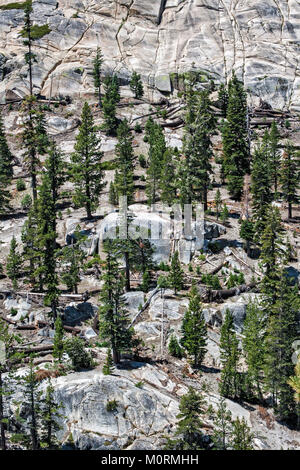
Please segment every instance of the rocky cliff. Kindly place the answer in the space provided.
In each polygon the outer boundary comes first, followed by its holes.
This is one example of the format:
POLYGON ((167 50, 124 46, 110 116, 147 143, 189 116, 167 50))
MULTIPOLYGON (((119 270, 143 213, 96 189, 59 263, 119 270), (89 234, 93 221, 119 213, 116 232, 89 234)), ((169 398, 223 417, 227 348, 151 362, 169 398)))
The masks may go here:
MULTIPOLYGON (((186 71, 194 69, 203 71, 203 82, 211 75, 216 81, 224 81, 234 69, 243 77, 255 103, 261 98, 276 108, 288 108, 294 111, 300 110, 299 97, 299 3, 295 0, 91 0, 35 0, 32 18, 35 24, 42 25, 47 24, 52 31, 36 42, 34 47, 37 61, 34 68, 34 80, 35 92, 44 95, 93 95, 92 59, 97 46, 101 46, 105 58, 104 73, 117 72, 125 85, 134 69, 141 74, 147 87, 148 98, 155 98, 161 93, 171 93, 178 85, 178 76, 186 71)), ((24 58, 24 46, 19 34, 23 21, 23 9, 0 9, 0 100, 22 96, 28 92, 27 68, 24 58)), ((0 7, 9 4, 8 0, 0 0, 0 7)))

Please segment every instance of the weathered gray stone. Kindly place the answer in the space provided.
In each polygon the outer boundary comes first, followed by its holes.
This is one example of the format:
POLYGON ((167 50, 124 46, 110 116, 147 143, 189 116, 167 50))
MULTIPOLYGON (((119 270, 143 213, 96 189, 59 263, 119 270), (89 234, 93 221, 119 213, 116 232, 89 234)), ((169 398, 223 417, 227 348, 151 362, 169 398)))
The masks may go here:
POLYGON ((158 90, 164 92, 166 92, 170 93, 172 89, 171 86, 170 76, 168 74, 160 75, 162 74, 155 76, 155 85, 158 90))
MULTIPOLYGON (((178 83, 182 83, 183 73, 192 69, 201 71, 204 84, 212 76, 218 81, 224 81, 234 68, 252 93, 251 104, 258 105, 260 98, 277 108, 289 107, 295 110, 299 109, 299 79, 297 71, 298 52, 297 45, 299 35, 297 2, 279 0, 275 4, 267 0, 263 3, 250 0, 238 3, 232 9, 229 0, 217 5, 211 0, 185 0, 150 1, 141 0, 114 2, 107 0, 96 2, 62 0, 56 5, 56 0, 34 1, 33 20, 39 24, 48 24, 52 31, 36 43, 42 47, 36 47, 37 61, 33 75, 35 91, 47 96, 64 95, 93 96, 92 57, 91 50, 95 50, 100 43, 105 59, 105 75, 115 71, 119 76, 122 84, 127 84, 134 69, 141 74, 146 87, 146 96, 153 97, 153 85, 163 93, 171 91, 170 73, 179 74, 178 83)), ((8 73, 0 84, 0 99, 5 100, 9 95, 24 96, 28 93, 28 75, 24 62, 24 52, 21 39, 17 35, 23 20, 23 10, 0 10, 0 37, 8 57, 15 55, 12 66, 7 61, 8 73)))

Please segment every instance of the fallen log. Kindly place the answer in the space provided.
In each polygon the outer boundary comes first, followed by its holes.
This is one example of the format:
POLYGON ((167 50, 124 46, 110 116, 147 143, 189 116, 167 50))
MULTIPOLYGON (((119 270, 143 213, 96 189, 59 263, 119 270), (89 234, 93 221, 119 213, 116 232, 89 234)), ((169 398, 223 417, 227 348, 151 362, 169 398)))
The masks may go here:
POLYGON ((132 327, 135 322, 138 318, 146 309, 150 304, 151 300, 156 293, 159 292, 160 289, 158 287, 154 289, 154 290, 151 294, 148 299, 144 304, 139 311, 135 316, 132 321, 129 327, 129 328, 132 327))
POLYGON ((10 324, 15 325, 16 325, 16 321, 11 320, 5 317, 1 317, 2 320, 10 324))
POLYGON ((42 353, 47 351, 50 354, 53 349, 53 345, 51 344, 47 344, 47 345, 30 348, 18 348, 17 350, 26 354, 42 353))
POLYGON ((252 283, 248 285, 246 284, 245 284, 229 289, 212 290, 208 289, 205 295, 207 298, 209 302, 218 301, 222 301, 226 299, 240 294, 243 293, 251 291, 259 292, 259 290, 256 283, 252 283))
POLYGON ((16 325, 15 328, 17 330, 36 330, 36 326, 32 324, 28 324, 30 325, 16 325))
MULTIPOLYGON (((76 327, 66 326, 68 325, 63 325, 63 327, 65 331, 73 333, 78 334, 81 332, 81 329, 76 327)), ((37 321, 37 326, 38 328, 51 327, 51 325, 47 322, 40 320, 37 321)))

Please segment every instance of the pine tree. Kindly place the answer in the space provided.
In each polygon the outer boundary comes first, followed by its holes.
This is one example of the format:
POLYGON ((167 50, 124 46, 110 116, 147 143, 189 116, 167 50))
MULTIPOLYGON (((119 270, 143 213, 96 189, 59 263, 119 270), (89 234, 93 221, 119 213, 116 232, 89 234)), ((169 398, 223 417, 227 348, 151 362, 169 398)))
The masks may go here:
POLYGON ((64 349, 69 356, 71 360, 73 369, 78 372, 81 369, 87 369, 93 367, 93 361, 91 356, 89 352, 87 352, 85 348, 85 344, 84 340, 78 337, 74 337, 69 338, 64 341, 64 349))
POLYGON ((40 275, 43 277, 43 281, 46 287, 46 293, 44 301, 45 305, 50 306, 52 311, 53 319, 55 321, 57 314, 58 299, 59 295, 58 286, 58 281, 56 261, 56 237, 57 235, 55 230, 56 224, 56 210, 54 201, 52 197, 50 175, 45 173, 42 178, 42 183, 39 189, 37 205, 37 218, 38 222, 37 231, 37 235, 38 245, 41 255, 40 275))
POLYGON ((40 405, 41 397, 41 393, 39 390, 39 384, 35 376, 35 372, 33 363, 33 359, 31 356, 29 364, 29 369, 26 375, 18 378, 18 381, 23 388, 23 395, 22 404, 26 404, 28 408, 29 414, 28 424, 30 429, 29 436, 25 431, 13 436, 13 441, 18 442, 27 447, 28 449, 37 450, 40 448, 40 442, 38 430, 39 430, 40 405))
POLYGON ((123 275, 119 268, 117 257, 115 253, 113 241, 108 239, 104 243, 104 250, 106 254, 106 262, 102 279, 104 282, 100 296, 100 301, 101 305, 99 310, 100 316, 100 337, 104 340, 108 340, 112 351, 114 363, 120 363, 121 351, 129 351, 132 349, 134 329, 129 327, 129 323, 128 313, 125 306, 124 293, 124 289, 125 283, 123 275))
POLYGON ((98 96, 98 101, 100 109, 102 105, 101 96, 101 75, 102 71, 103 59, 102 52, 100 47, 97 47, 96 55, 94 60, 93 61, 93 72, 94 84, 96 92, 98 96))
POLYGON ((36 202, 37 198, 37 176, 40 165, 39 155, 42 155, 46 153, 48 149, 49 141, 46 131, 43 112, 39 109, 36 108, 36 98, 30 95, 23 100, 21 110, 22 112, 23 122, 22 143, 25 150, 24 155, 24 161, 30 173, 33 201, 36 202))
POLYGON ((136 260, 137 250, 138 244, 136 240, 131 238, 131 224, 134 217, 128 211, 126 198, 124 199, 120 201, 120 210, 121 216, 120 225, 116 228, 118 229, 117 238, 113 241, 112 245, 116 256, 124 259, 125 267, 125 288, 127 292, 130 291, 131 285, 131 270, 138 260, 136 260))
POLYGON ((218 101, 219 101, 223 117, 226 117, 227 113, 228 103, 228 92, 227 88, 225 84, 221 83, 218 92, 218 101))
POLYGON ((120 124, 117 131, 118 143, 116 147, 116 167, 117 169, 115 174, 114 189, 118 196, 126 196, 128 206, 134 202, 134 194, 135 190, 134 183, 134 167, 135 157, 132 145, 133 138, 127 121, 125 118, 120 124))
POLYGON ((238 369, 240 354, 238 346, 238 340, 234 328, 232 313, 227 308, 224 322, 221 328, 220 349, 220 354, 222 366, 221 375, 221 382, 219 387, 220 393, 222 396, 233 399, 238 397, 240 392, 240 380, 238 369))
POLYGON ((171 267, 170 272, 168 276, 168 280, 170 287, 174 289, 175 296, 177 293, 177 291, 182 289, 184 285, 183 271, 180 264, 179 255, 178 251, 175 251, 171 261, 171 267))
POLYGON ((35 55, 32 52, 32 40, 33 42, 32 33, 32 22, 31 18, 32 8, 32 1, 30 0, 25 1, 24 14, 24 26, 20 33, 23 38, 25 38, 24 45, 28 47, 28 51, 25 55, 25 61, 28 65, 29 73, 29 88, 30 96, 34 95, 33 94, 32 68, 33 61, 36 61, 35 55))
POLYGON ((214 446, 213 448, 216 450, 227 450, 229 446, 229 440, 231 435, 232 427, 232 416, 231 412, 227 408, 226 403, 224 397, 221 397, 220 400, 217 411, 214 418, 214 428, 213 430, 212 439, 214 446))
POLYGON ((275 207, 270 207, 266 217, 266 222, 264 230, 261 237, 261 253, 260 257, 262 266, 264 271, 264 274, 261 285, 261 290, 269 300, 271 305, 275 305, 277 294, 277 289, 281 274, 281 267, 286 261, 285 247, 283 243, 283 228, 281 224, 281 219, 279 210, 275 207))
POLYGON ((50 180, 52 199, 55 207, 59 199, 59 189, 63 184, 65 180, 66 176, 65 168, 65 164, 63 160, 63 156, 61 152, 54 141, 49 142, 48 155, 45 161, 44 166, 48 176, 49 182, 50 180))
POLYGON ((118 79, 116 75, 110 77, 106 77, 104 81, 104 85, 105 93, 102 101, 102 105, 104 121, 104 129, 107 135, 116 135, 116 131, 118 126, 118 120, 116 117, 116 104, 120 101, 119 86, 118 79))
POLYGON ((246 422, 244 417, 241 419, 237 418, 233 421, 232 425, 231 444, 231 448, 234 450, 254 450, 254 436, 246 422))
POLYGON ((255 240, 260 243, 263 230, 265 228, 267 216, 270 205, 273 199, 271 178, 269 154, 268 149, 265 143, 263 143, 257 147, 254 153, 252 165, 252 174, 251 172, 252 180, 251 184, 252 202, 255 235, 255 240))
POLYGON ((247 118, 247 105, 246 94, 242 82, 238 80, 234 72, 228 86, 228 105, 226 117, 226 121, 223 127, 222 134, 224 161, 224 169, 229 192, 233 199, 240 200, 243 192, 243 177, 249 170, 249 150, 248 141, 247 118))
POLYGON ((7 188, 10 183, 10 182, 6 177, 5 175, 0 175, 0 214, 2 214, 8 209, 9 209, 10 194, 7 188))
POLYGON ((222 206, 222 200, 220 190, 218 189, 216 193, 215 200, 216 213, 217 217, 217 221, 219 220, 220 212, 220 210, 222 206))
POLYGON ((295 367, 295 375, 290 377, 288 381, 288 383, 292 388, 294 392, 294 400, 296 404, 297 410, 297 429, 300 429, 300 357, 295 367))
POLYGON ((240 237, 244 240, 246 241, 246 247, 247 255, 250 256, 250 245, 252 241, 253 243, 255 233, 254 230, 254 224, 252 220, 248 219, 244 219, 241 223, 240 230, 240 237))
POLYGON ((0 350, 0 450, 7 450, 7 444, 6 429, 9 428, 10 420, 9 414, 6 415, 7 406, 5 406, 8 401, 10 396, 14 393, 14 389, 11 385, 12 379, 14 379, 13 372, 13 364, 17 364, 23 355, 16 351, 16 346, 22 341, 20 336, 10 333, 8 325, 4 321, 0 319, 0 341, 4 348, 0 350), (7 374, 4 382, 3 378, 3 373, 7 374))
POLYGON ((211 182, 212 167, 210 162, 213 155, 211 137, 215 133, 216 123, 214 114, 211 108, 211 102, 209 98, 209 91, 196 92, 192 90, 188 93, 187 105, 187 109, 185 117, 185 127, 184 144, 183 149, 185 157, 179 168, 180 178, 180 192, 182 203, 186 204, 190 204, 194 201, 201 201, 204 205, 204 210, 207 210, 207 197, 211 182))
POLYGON ((92 211, 97 205, 99 201, 100 195, 104 187, 103 178, 102 160, 103 154, 100 149, 99 139, 97 133, 97 129, 95 125, 91 110, 87 102, 85 102, 81 116, 81 123, 78 134, 76 138, 75 150, 71 157, 71 175, 75 185, 75 190, 74 201, 77 206, 85 208, 88 219, 92 218, 92 211))
POLYGON ((170 355, 177 358, 181 359, 183 356, 183 352, 177 339, 175 335, 173 334, 172 334, 169 342, 168 349, 170 355))
POLYGON ((17 280, 20 275, 20 271, 22 266, 22 259, 21 255, 17 252, 18 245, 14 236, 13 237, 11 241, 9 256, 8 255, 6 267, 7 272, 7 276, 11 279, 14 291, 18 288, 18 284, 17 280))
POLYGON ((181 344, 193 358, 193 367, 197 368, 201 366, 207 351, 206 347, 207 345, 207 329, 202 307, 201 302, 201 298, 197 291, 197 287, 193 285, 190 291, 189 298, 189 305, 182 322, 181 331, 182 333, 181 344))
POLYGON ((53 348, 53 357, 57 359, 59 361, 61 361, 63 353, 64 343, 63 344, 64 332, 63 323, 61 317, 58 315, 55 322, 55 330, 53 348))
POLYGON ((247 370, 248 382, 255 385, 257 398, 262 401, 263 397, 262 392, 262 388, 264 364, 264 347, 266 324, 266 318, 262 308, 258 303, 252 302, 247 305, 247 309, 243 332, 243 349, 247 366, 247 370))
POLYGON ((297 413, 292 391, 288 384, 289 378, 293 372, 294 366, 292 361, 293 351, 293 343, 297 338, 298 313, 300 306, 300 301, 298 287, 290 286, 286 273, 282 270, 280 279, 277 285, 277 298, 275 302, 271 304, 269 300, 266 301, 266 309, 269 313, 266 341, 265 342, 265 383, 267 391, 271 393, 276 414, 279 420, 291 423, 296 423, 297 413))
POLYGON ((44 400, 43 398, 40 414, 41 430, 41 434, 40 439, 42 448, 48 450, 59 449, 59 442, 55 434, 63 428, 59 423, 59 420, 63 417, 59 410, 63 407, 58 404, 54 396, 54 389, 49 378, 49 384, 46 390, 44 400))
POLYGON ((149 146, 150 144, 149 153, 149 162, 147 170, 146 179, 146 193, 148 197, 148 206, 154 205, 158 196, 158 190, 159 190, 163 159, 166 151, 166 145, 165 138, 162 127, 158 124, 153 122, 152 120, 148 120, 148 128, 146 124, 146 136, 148 136, 149 146))
POLYGON ((61 280, 67 287, 71 291, 78 295, 78 285, 81 281, 81 277, 80 277, 83 264, 86 255, 81 246, 84 241, 84 239, 79 230, 79 226, 74 234, 71 245, 66 246, 62 248, 59 255, 60 263, 62 267, 61 272, 61 280))
POLYGON ((6 137, 4 127, 3 121, 1 113, 0 114, 0 178, 5 178, 9 180, 10 182, 12 175, 13 177, 13 156, 9 148, 6 137))
POLYGON ((227 206, 224 202, 221 212, 220 217, 221 221, 223 224, 227 224, 227 223, 229 216, 229 211, 227 206))
POLYGON ((281 157, 279 147, 280 134, 276 125, 276 121, 273 121, 272 123, 270 132, 266 132, 264 138, 265 142, 266 142, 269 154, 269 160, 271 176, 272 183, 274 187, 275 199, 277 198, 278 192, 278 184, 280 167, 280 163, 281 157))
POLYGON ((280 177, 281 189, 283 198, 288 204, 288 216, 291 220, 292 216, 292 205, 300 202, 300 199, 297 193, 299 187, 299 180, 300 170, 299 159, 296 159, 295 151, 292 143, 288 143, 286 147, 284 155, 280 172, 280 177))
POLYGON ((162 202, 167 204, 171 206, 177 199, 177 168, 175 159, 178 155, 172 148, 167 148, 165 152, 164 152, 161 169, 161 175, 159 179, 160 198, 162 202))
POLYGON ((112 205, 116 206, 118 203, 118 197, 115 186, 113 182, 110 183, 109 192, 109 203, 112 205))
POLYGON ((32 285, 32 287, 38 287, 41 291, 43 288, 43 284, 42 279, 40 273, 42 261, 41 263, 41 255, 38 244, 37 231, 38 229, 37 204, 35 203, 28 213, 28 217, 23 226, 22 231, 21 239, 23 244, 23 251, 22 255, 25 262, 26 263, 25 268, 26 282, 32 285))
POLYGON ((149 290, 151 278, 150 275, 149 270, 146 270, 143 274, 142 278, 141 289, 143 292, 147 293, 149 290))
POLYGON ((136 99, 141 99, 144 94, 143 85, 141 80, 141 76, 134 71, 131 78, 130 83, 130 88, 132 92, 133 92, 136 99))
POLYGON ((132 265, 134 269, 142 273, 148 273, 148 279, 150 282, 150 271, 156 268, 152 258, 155 248, 153 244, 147 239, 138 238, 137 240, 132 240, 132 244, 133 248, 130 256, 130 260, 132 265))
POLYGON ((177 417, 179 420, 175 434, 179 438, 174 440, 169 440, 166 448, 174 450, 202 450, 204 446, 204 435, 201 430, 203 423, 201 416, 205 414, 206 410, 206 402, 202 392, 198 393, 191 387, 189 387, 188 393, 181 398, 179 406, 180 413, 177 417))
POLYGON ((112 356, 111 350, 112 349, 108 348, 106 358, 106 360, 102 369, 103 374, 106 375, 111 375, 111 372, 112 374, 114 368, 114 364, 112 356))

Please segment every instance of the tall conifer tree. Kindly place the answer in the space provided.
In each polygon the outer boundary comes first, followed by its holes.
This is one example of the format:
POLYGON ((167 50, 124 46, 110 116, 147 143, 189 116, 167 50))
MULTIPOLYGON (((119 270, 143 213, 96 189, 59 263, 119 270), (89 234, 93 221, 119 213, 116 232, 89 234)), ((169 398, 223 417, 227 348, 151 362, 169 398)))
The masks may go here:
POLYGON ((118 142, 116 149, 116 171, 114 185, 114 190, 117 192, 118 196, 126 196, 128 206, 134 202, 134 167, 135 157, 132 145, 133 138, 127 120, 125 119, 119 124, 117 132, 118 142))
POLYGON ((300 186, 299 182, 300 170, 300 159, 296 157, 296 153, 294 149, 293 145, 290 141, 286 147, 281 166, 280 172, 280 176, 281 190, 283 198, 288 204, 288 217, 292 219, 292 205, 300 202, 300 199, 298 194, 298 190, 300 186))
POLYGON ((249 170, 249 150, 248 139, 247 116, 247 103, 246 94, 242 82, 233 74, 228 86, 228 105, 226 117, 226 121, 223 128, 222 134, 224 161, 224 170, 227 181, 228 189, 233 199, 240 200, 243 192, 243 177, 249 170))
POLYGON ((71 157, 71 175, 75 185, 75 190, 74 201, 77 206, 81 207, 85 207, 87 218, 92 218, 92 211, 98 206, 99 198, 104 186, 103 179, 102 161, 103 154, 100 150, 99 138, 90 107, 86 101, 82 110, 81 119, 81 123, 78 134, 76 138, 75 150, 71 157))

